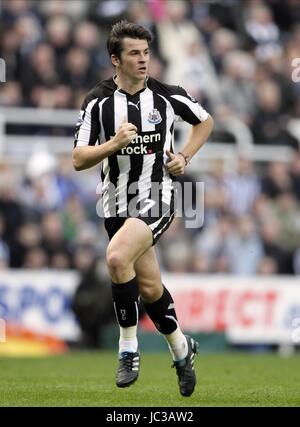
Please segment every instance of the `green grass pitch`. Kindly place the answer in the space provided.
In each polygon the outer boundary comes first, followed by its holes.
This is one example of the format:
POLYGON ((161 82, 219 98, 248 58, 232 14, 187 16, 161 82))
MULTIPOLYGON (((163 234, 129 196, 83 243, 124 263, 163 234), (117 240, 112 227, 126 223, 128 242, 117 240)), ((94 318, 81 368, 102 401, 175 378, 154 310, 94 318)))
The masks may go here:
POLYGON ((194 394, 189 398, 181 397, 178 390, 175 369, 171 369, 171 361, 168 353, 143 353, 141 360, 141 371, 139 380, 129 388, 119 389, 114 385, 114 377, 117 364, 116 353, 101 351, 97 352, 78 352, 43 358, 0 358, 0 406, 58 406, 149 407, 156 406, 160 407, 247 406, 300 406, 300 357, 296 355, 288 358, 282 358, 276 355, 254 355, 237 353, 203 354, 195 357, 195 363, 198 381, 194 394))

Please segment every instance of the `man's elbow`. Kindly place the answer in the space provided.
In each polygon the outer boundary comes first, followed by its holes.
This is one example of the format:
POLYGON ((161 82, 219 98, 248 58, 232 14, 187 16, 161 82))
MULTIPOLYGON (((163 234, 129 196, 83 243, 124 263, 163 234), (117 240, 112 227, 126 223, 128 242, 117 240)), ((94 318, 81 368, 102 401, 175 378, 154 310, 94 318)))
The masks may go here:
POLYGON ((79 156, 78 150, 75 148, 73 151, 72 156, 72 160, 73 166, 76 171, 79 171, 84 169, 82 161, 81 156, 79 156))
POLYGON ((73 166, 76 171, 80 171, 84 169, 82 166, 76 165, 73 161, 73 166))
POLYGON ((214 124, 214 120, 210 114, 205 122, 207 122, 208 127, 209 126, 211 132, 213 130, 214 124))

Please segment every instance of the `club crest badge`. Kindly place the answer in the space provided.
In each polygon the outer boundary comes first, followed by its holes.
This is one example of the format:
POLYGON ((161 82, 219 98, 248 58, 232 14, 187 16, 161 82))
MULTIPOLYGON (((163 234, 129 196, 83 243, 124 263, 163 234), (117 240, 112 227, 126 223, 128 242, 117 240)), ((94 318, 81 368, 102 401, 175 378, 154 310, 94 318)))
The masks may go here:
POLYGON ((154 108, 149 114, 148 117, 148 122, 149 122, 153 124, 159 124, 162 120, 160 113, 157 109, 154 108))

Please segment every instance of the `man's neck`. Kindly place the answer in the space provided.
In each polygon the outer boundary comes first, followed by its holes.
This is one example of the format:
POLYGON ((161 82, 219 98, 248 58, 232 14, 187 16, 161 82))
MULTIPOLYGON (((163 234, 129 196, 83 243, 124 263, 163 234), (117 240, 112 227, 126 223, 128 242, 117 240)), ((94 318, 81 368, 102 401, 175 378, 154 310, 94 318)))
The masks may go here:
POLYGON ((131 94, 132 95, 141 90, 145 87, 145 84, 146 80, 141 80, 133 81, 122 76, 118 75, 116 75, 115 77, 114 75, 114 80, 118 87, 118 89, 121 89, 127 93, 131 94))

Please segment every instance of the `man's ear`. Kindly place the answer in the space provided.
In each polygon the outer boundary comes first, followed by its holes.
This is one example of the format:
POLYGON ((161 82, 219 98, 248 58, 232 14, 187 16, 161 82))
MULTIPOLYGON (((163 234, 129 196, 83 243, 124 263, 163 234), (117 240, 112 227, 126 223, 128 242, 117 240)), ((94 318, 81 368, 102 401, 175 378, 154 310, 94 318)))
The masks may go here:
POLYGON ((118 57, 114 54, 112 54, 111 57, 112 64, 115 66, 119 65, 120 61, 118 57))

